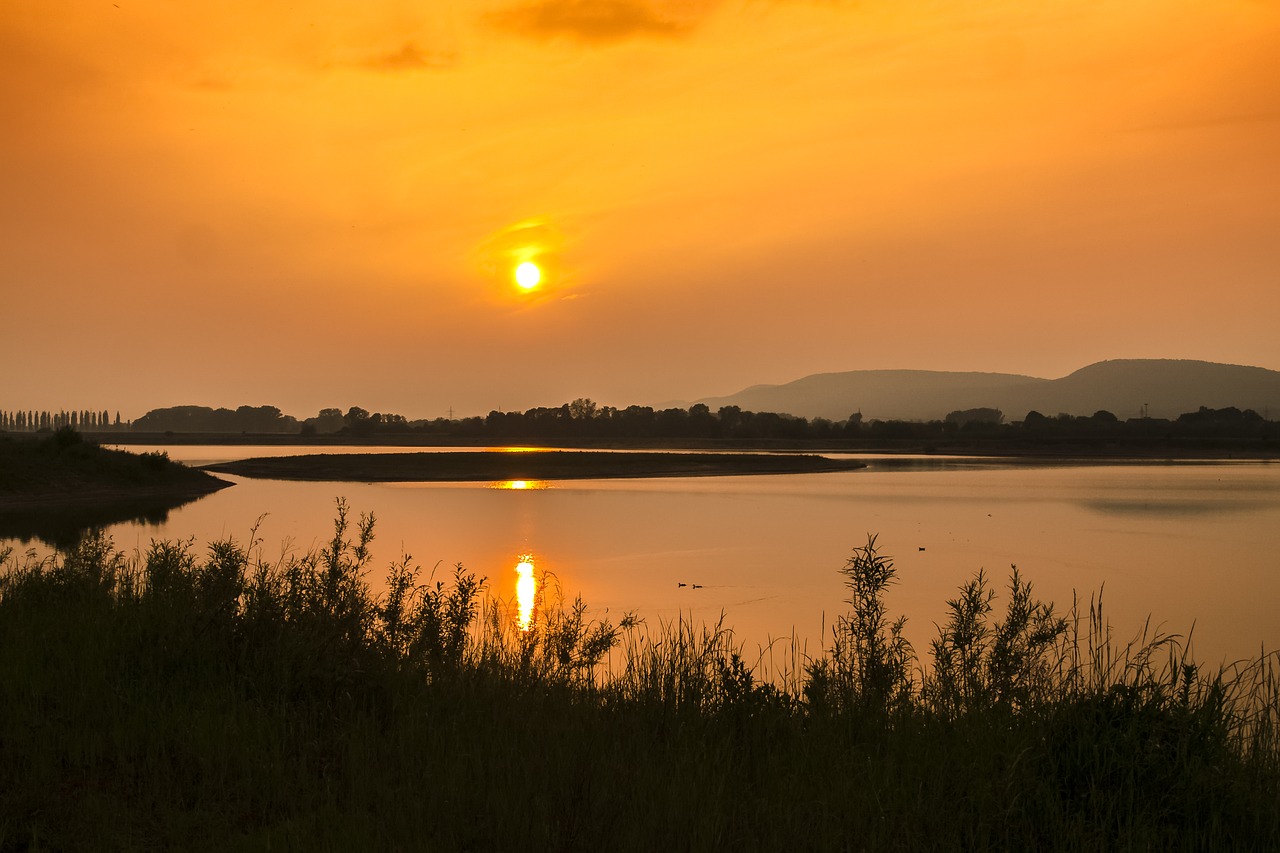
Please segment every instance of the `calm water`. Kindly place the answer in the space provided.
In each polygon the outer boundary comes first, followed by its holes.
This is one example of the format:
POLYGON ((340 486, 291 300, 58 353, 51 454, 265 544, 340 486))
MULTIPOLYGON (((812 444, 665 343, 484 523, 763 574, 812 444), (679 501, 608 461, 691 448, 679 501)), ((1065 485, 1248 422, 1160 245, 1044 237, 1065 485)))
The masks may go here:
MULTIPOLYGON (((120 524, 110 528, 119 549, 145 548, 152 538, 196 537, 200 543, 230 535, 243 542, 260 514, 265 557, 320 546, 331 532, 335 497, 346 497, 354 513, 376 513, 375 580, 402 551, 443 578, 455 562, 488 577, 502 597, 514 597, 517 555, 531 553, 571 597, 580 593, 595 612, 635 610, 651 623, 684 617, 713 623, 721 614, 749 649, 792 634, 815 652, 845 604, 839 569, 851 550, 876 533, 883 552, 894 556, 901 582, 889 596, 890 611, 908 615, 909 637, 923 653, 958 584, 982 567, 1001 584, 1015 563, 1042 596, 1068 607, 1076 590, 1086 599, 1101 588, 1117 637, 1129 639, 1148 615, 1170 632, 1194 631, 1197 656, 1214 663, 1280 647, 1280 465, 1263 463, 1034 467, 979 460, 868 459, 872 467, 862 471, 792 476, 563 481, 520 490, 484 484, 297 483, 233 478, 237 485, 174 511, 163 525, 120 524)), ((245 456, 302 452, 300 448, 208 447, 164 447, 173 458, 197 464, 245 456)))

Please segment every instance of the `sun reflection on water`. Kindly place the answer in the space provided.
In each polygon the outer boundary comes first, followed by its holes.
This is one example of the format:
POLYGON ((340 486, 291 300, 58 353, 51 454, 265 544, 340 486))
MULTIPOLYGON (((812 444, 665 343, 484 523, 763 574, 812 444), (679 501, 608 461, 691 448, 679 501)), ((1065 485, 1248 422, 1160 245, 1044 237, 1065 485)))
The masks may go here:
POLYGON ((519 491, 542 490, 549 488, 549 484, 547 480, 525 479, 519 479, 517 480, 508 480, 496 481, 490 484, 489 488, 503 490, 515 490, 519 491))
POLYGON ((528 631, 532 623, 537 583, 534 576, 534 567, 532 555, 521 555, 516 568, 518 579, 516 585, 516 595, 518 607, 518 624, 521 631, 528 631))

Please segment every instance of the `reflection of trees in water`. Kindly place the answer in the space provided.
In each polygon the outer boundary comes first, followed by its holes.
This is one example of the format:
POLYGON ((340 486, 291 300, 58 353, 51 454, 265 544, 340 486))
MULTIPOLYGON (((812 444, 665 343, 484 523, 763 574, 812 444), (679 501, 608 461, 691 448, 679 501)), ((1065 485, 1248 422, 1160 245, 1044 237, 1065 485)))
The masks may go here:
POLYGON ((150 497, 145 499, 114 501, 109 505, 97 505, 0 510, 0 539, 19 539, 25 544, 37 539, 53 548, 65 550, 74 547, 89 530, 130 522, 160 525, 167 521, 170 512, 199 498, 183 498, 179 499, 150 497))
POLYGON ((1101 514, 1117 516, 1176 517, 1200 517, 1218 515, 1227 515, 1243 512, 1265 510, 1270 508, 1275 504, 1265 501, 1236 500, 1228 501, 1190 500, 1186 501, 1170 500, 1134 500, 1093 500, 1079 502, 1084 508, 1101 514))

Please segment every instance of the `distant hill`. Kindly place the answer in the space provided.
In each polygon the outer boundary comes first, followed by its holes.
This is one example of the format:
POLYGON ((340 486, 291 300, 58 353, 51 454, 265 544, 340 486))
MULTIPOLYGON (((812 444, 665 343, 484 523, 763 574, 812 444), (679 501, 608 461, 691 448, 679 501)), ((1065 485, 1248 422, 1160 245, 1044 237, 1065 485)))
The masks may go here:
POLYGON ((898 420, 935 420, 954 410, 982 407, 1000 408, 1008 420, 1020 420, 1032 409, 1050 416, 1062 413, 1087 416, 1099 410, 1108 410, 1122 419, 1141 416, 1145 404, 1149 417, 1173 417, 1200 407, 1252 409, 1271 418, 1280 418, 1280 372, 1261 368, 1188 360, 1108 360, 1088 366, 1055 380, 1012 374, 906 370, 875 370, 817 374, 781 385, 756 385, 732 395, 699 399, 714 411, 722 406, 841 420, 859 411, 865 419, 898 420))

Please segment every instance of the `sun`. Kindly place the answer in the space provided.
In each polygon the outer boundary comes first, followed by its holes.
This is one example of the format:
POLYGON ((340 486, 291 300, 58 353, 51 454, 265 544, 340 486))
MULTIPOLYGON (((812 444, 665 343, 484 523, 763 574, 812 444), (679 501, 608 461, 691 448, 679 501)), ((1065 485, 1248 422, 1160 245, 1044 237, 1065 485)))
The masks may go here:
POLYGON ((542 277, 542 271, 537 265, 531 261, 525 261, 517 266, 515 270, 515 281, 520 288, 527 291, 536 288, 541 281, 542 277))

